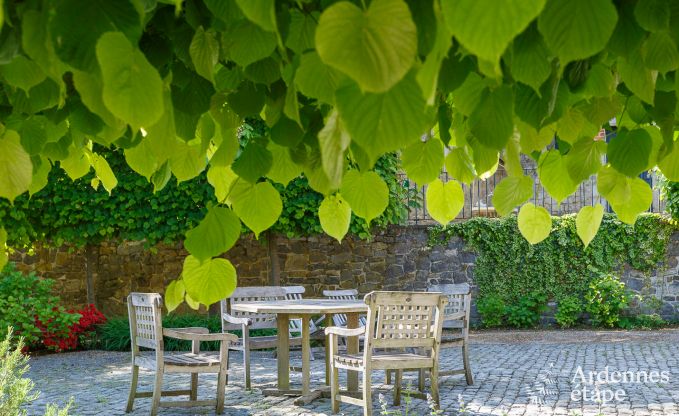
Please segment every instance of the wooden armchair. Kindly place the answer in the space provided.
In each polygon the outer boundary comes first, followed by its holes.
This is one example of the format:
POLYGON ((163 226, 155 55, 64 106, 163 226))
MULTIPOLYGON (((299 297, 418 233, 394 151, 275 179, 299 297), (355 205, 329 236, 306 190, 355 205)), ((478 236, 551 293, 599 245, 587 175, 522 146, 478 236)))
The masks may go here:
MULTIPOLYGON (((306 289, 302 286, 283 286, 286 292, 286 300, 302 300, 306 289)), ((314 321, 310 320, 309 324, 310 328, 310 337, 313 339, 324 339, 323 331, 318 327, 318 323, 323 321, 321 319, 314 321)), ((301 331, 302 319, 291 319, 289 324, 291 333, 297 333, 300 337, 301 331)), ((311 356, 311 360, 315 360, 313 354, 311 356)))
MULTIPOLYGON (((324 290, 322 295, 327 298, 335 300, 358 300, 358 291, 355 289, 348 289, 346 290, 324 290)), ((347 319, 346 314, 334 314, 332 318, 334 326, 341 327, 346 327, 347 323, 347 319)), ((366 316, 359 316, 359 324, 362 326, 366 326, 366 316)))
POLYGON ((396 381, 394 391, 394 405, 400 404, 401 381, 402 371, 406 369, 427 369, 431 375, 431 394, 436 403, 439 403, 438 380, 438 365, 443 313, 447 298, 439 293, 397 292, 372 292, 364 297, 369 307, 366 327, 351 329, 336 327, 326 328, 325 333, 330 336, 330 361, 331 403, 333 413, 338 413, 340 402, 364 406, 364 416, 372 416, 371 381, 371 371, 376 370, 396 370, 396 381), (361 398, 340 393, 338 369, 363 372, 363 393, 361 398), (338 337, 365 335, 363 354, 340 354, 338 348, 338 337), (417 348, 416 352, 404 352, 405 347, 417 348))
POLYGON ((228 362, 228 345, 238 339, 233 334, 216 333, 210 334, 207 328, 180 328, 172 329, 162 328, 161 310, 162 306, 162 297, 156 293, 132 293, 127 297, 130 327, 132 358, 132 376, 131 387, 125 412, 132 412, 135 398, 152 397, 151 416, 156 415, 159 407, 178 407, 215 405, 217 414, 222 414, 224 409, 224 399, 228 362), (197 400, 197 391, 198 373, 218 373, 218 380, 216 400, 197 400), (162 391, 163 373, 191 373, 190 389, 162 391), (192 341, 192 351, 186 353, 167 355, 164 352, 163 336, 192 341), (155 384, 152 392, 137 392, 138 375, 140 367, 155 371, 155 384), (200 341, 220 341, 220 356, 208 355, 200 352, 200 341), (189 401, 161 401, 161 396, 180 396, 189 395, 189 401), (154 350, 152 357, 140 354, 140 347, 154 350))
MULTIPOLYGON (((246 389, 251 389, 250 362, 250 350, 272 349, 277 346, 277 335, 250 337, 250 330, 257 329, 277 329, 276 315, 270 314, 256 314, 237 311, 232 311, 231 305, 243 302, 258 301, 285 300, 287 293, 283 287, 273 286, 261 287, 244 287, 236 288, 230 298, 221 301, 222 328, 223 332, 230 330, 242 330, 242 336, 234 343, 229 346, 229 350, 235 350, 243 352, 244 377, 246 389)), ((298 337, 290 337, 290 345, 301 345, 302 338, 298 337)))

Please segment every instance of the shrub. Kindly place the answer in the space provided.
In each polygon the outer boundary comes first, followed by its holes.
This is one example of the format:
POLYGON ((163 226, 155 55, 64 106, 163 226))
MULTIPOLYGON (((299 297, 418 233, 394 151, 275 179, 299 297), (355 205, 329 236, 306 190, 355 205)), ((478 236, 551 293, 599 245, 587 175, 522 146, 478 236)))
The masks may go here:
POLYGON ((483 327, 497 327, 503 324, 506 311, 506 306, 504 301, 500 296, 492 295, 487 295, 477 300, 477 309, 482 318, 483 327))
POLYGON ((631 317, 622 317, 618 324, 621 328, 628 329, 647 329, 647 330, 660 328, 666 325, 667 323, 660 315, 653 313, 655 314, 642 314, 631 317))
POLYGON ((557 302, 558 307, 555 318, 559 326, 566 328, 572 327, 578 320, 583 310, 583 304, 578 296, 571 295, 563 297, 557 302))
POLYGON ((518 301, 515 304, 507 306, 506 312, 508 321, 512 326, 520 328, 528 328, 535 327, 539 322, 541 314, 546 310, 547 296, 543 293, 535 291, 520 297, 518 301))
POLYGON ((79 322, 80 315, 76 313, 69 313, 60 303, 60 298, 51 294, 54 280, 40 278, 33 273, 26 275, 14 269, 13 265, 8 265, 0 274, 0 328, 13 327, 18 335, 24 338, 27 348, 33 349, 45 347, 49 349, 60 350, 60 341, 69 339, 70 327, 79 322))
MULTIPOLYGON (((12 337, 13 332, 11 326, 3 341, 0 342, 0 415, 26 415, 27 413, 23 406, 38 398, 40 392, 33 392, 34 384, 30 379, 23 377, 28 370, 28 357, 21 352, 25 349, 24 339, 21 337, 17 339, 12 337)), ((51 404, 47 405, 45 415, 52 416, 67 416, 72 400, 65 408, 61 409, 51 404)))
POLYGON ((620 316, 622 312, 628 305, 630 298, 624 283, 620 281, 617 277, 611 274, 602 274, 590 282, 588 290, 585 295, 586 305, 586 309, 590 316, 593 325, 598 326, 613 327, 617 325, 620 320, 620 316))

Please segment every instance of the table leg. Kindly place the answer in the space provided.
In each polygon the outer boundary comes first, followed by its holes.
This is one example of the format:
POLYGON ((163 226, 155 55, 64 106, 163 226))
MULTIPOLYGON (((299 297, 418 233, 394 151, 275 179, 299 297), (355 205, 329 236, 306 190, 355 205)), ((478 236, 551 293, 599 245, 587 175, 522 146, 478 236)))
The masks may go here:
MULTIPOLYGON (((350 392, 358 391, 358 372, 349 370, 347 376, 347 387, 350 392)), ((347 354, 355 354, 359 353, 359 336, 355 337, 347 337, 347 354)), ((347 328, 359 328, 359 313, 347 313, 347 328)))
MULTIPOLYGON (((326 386, 330 385, 330 338, 327 334, 325 337, 325 372, 326 376, 325 378, 326 386)), ((326 314, 325 320, 325 324, 326 328, 334 325, 333 320, 333 314, 326 314)))
POLYGON ((278 314, 277 321, 277 339, 278 343, 277 350, 278 390, 289 390, 289 314, 278 314))
POLYGON ((302 335, 302 395, 307 395, 310 391, 310 352, 310 315, 303 315, 301 321, 302 329, 301 327, 302 335))

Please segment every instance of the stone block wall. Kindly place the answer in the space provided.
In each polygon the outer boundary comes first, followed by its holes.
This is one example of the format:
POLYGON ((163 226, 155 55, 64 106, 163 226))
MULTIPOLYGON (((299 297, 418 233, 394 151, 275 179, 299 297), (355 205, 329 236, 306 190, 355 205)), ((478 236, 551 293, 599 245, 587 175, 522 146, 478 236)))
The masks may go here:
MULTIPOLYGON (((469 282, 474 287, 474 268, 476 254, 466 250, 463 240, 454 238, 444 247, 429 248, 427 244, 428 232, 425 226, 392 227, 374 236, 371 242, 349 237, 340 244, 327 236, 288 239, 280 236, 276 239, 281 285, 305 285, 308 297, 321 296, 323 289, 356 288, 363 294, 373 290, 422 290, 433 284, 469 282)), ((181 243, 173 245, 161 244, 150 250, 141 242, 107 243, 94 247, 90 258, 97 306, 108 315, 126 314, 125 298, 130 291, 163 292, 166 285, 180 275, 183 260, 187 253, 181 243)), ((38 249, 33 255, 16 252, 11 259, 21 271, 34 271, 42 276, 56 280, 56 291, 70 307, 79 307, 87 302, 85 249, 38 249)), ((627 267, 623 269, 622 278, 630 288, 649 297, 657 298, 663 317, 675 319, 679 305, 679 233, 671 238, 666 266, 648 276, 627 267)), ((243 238, 227 255, 237 269, 239 286, 271 285, 271 264, 267 243, 249 236, 243 238)))

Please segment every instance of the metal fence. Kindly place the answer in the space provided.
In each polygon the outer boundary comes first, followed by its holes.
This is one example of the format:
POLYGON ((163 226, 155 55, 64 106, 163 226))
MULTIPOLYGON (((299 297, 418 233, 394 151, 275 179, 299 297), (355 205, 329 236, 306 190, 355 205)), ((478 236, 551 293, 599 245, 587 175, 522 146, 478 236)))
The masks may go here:
MULTIPOLYGON (((602 204, 607 212, 612 212, 610 205, 598 192, 596 184, 596 175, 581 183, 577 190, 570 196, 559 204, 546 192, 540 182, 535 168, 524 168, 525 175, 532 177, 534 181, 534 195, 530 201, 537 206, 543 206, 554 216, 576 213, 584 206, 591 206, 597 203, 602 204)), ((492 197, 495 187, 507 174, 502 170, 498 170, 493 176, 485 180, 477 180, 468 185, 462 184, 465 197, 465 202, 462 210, 455 220, 462 220, 477 217, 494 217, 498 216, 492 204, 492 197)), ((425 198, 426 186, 420 187, 406 177, 405 174, 401 174, 400 181, 404 187, 410 189, 408 201, 409 213, 409 224, 432 224, 436 222, 428 215, 425 198)), ((643 174, 642 179, 646 180, 653 188, 653 200, 649 212, 665 212, 665 201, 660 198, 660 191, 658 187, 658 178, 654 175, 643 174)), ((445 182, 451 179, 447 172, 443 171, 440 176, 441 181, 445 182)))

